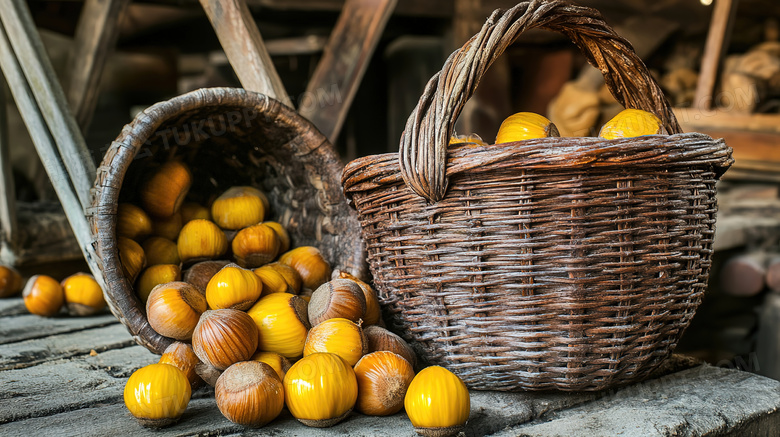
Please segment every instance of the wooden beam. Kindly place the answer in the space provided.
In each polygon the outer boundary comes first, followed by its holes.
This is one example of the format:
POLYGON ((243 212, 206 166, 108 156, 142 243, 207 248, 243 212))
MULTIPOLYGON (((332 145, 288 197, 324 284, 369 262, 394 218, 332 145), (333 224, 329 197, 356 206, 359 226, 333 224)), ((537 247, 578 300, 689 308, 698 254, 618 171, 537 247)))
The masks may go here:
POLYGON ((81 205, 80 212, 83 216, 84 209, 90 205, 90 192, 96 176, 95 166, 76 121, 68 110, 67 101, 44 47, 25 0, 7 0, 0 10, 0 15, 13 55, 25 77, 18 79, 29 85, 31 95, 36 102, 37 113, 42 115, 45 127, 56 147, 52 155, 63 162, 65 173, 52 180, 53 184, 71 184, 81 205))
MULTIPOLYGON (((9 37, 7 23, 14 18, 7 15, 11 9, 9 1, 5 8, 0 8, 0 64, 13 96, 32 139, 37 152, 50 178, 83 254, 89 262, 97 257, 92 242, 91 230, 84 214, 84 208, 70 177, 66 165, 63 161, 42 109, 38 106, 40 100, 45 100, 45 95, 37 99, 30 85, 17 55, 9 37)), ((14 10, 21 13, 31 23, 28 10, 22 0, 13 0, 14 10)), ((95 262, 88 263, 96 279, 105 290, 101 274, 95 262)), ((58 87, 61 100, 64 105, 64 92, 58 87)), ((80 135, 71 116, 71 123, 79 137, 80 135)), ((46 74, 54 76, 53 70, 49 69, 46 74)), ((37 37, 37 30, 28 37, 37 37)))
POLYGON ((694 106, 703 109, 710 109, 712 105, 712 99, 715 94, 719 68, 729 42, 737 8, 738 0, 716 0, 713 11, 703 55, 694 101, 694 106))
MULTIPOLYGON (((0 239, 0 253, 6 252, 3 256, 5 262, 14 264, 13 256, 16 251, 17 219, 16 214, 16 207, 15 188, 11 163, 10 150, 11 146, 9 140, 6 106, 7 98, 6 94, 3 90, 0 94, 0 208, 0 232, 2 232, 0 239)), ((0 80, 1 87, 4 80, 0 80)))
POLYGON ((248 8, 245 0, 199 0, 207 15, 230 62, 242 85, 245 89, 258 92, 277 99, 289 107, 293 106, 281 80, 277 73, 255 22, 248 8))
POLYGON ((113 50, 117 40, 120 21, 130 0, 85 0, 74 38, 74 48, 69 54, 64 82, 70 107, 82 132, 86 132, 93 115, 99 93, 99 86, 106 60, 113 50))
POLYGON ((358 88, 375 49, 383 33, 386 24, 394 10, 397 0, 347 0, 326 46, 323 55, 308 85, 303 99, 299 105, 299 113, 309 120, 333 143, 337 138, 358 88))

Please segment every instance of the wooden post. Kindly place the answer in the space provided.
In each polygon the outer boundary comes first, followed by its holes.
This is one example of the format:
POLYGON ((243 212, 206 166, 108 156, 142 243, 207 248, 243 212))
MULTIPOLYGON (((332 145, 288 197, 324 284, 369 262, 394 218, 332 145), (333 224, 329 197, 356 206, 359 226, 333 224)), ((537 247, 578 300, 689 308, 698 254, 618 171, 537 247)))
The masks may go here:
POLYGON ((64 84, 71 109, 82 132, 86 132, 93 115, 99 92, 99 86, 106 60, 115 46, 118 35, 119 23, 130 0, 85 0, 74 38, 74 48, 69 54, 64 84))
MULTIPOLYGON (((14 255, 16 251, 17 219, 16 214, 16 206, 15 189, 10 154, 10 145, 8 135, 8 130, 6 106, 7 97, 4 91, 0 91, 0 173, 0 219, 0 232, 2 232, 2 236, 0 236, 0 260, 9 264, 14 264, 14 255)), ((2 86, 2 80, 0 80, 0 86, 2 86)))
MULTIPOLYGON (((33 23, 23 0, 13 0, 13 9, 8 3, 0 11, 0 65, 41 160, 50 178, 83 254, 88 261, 96 258, 89 225, 84 214, 84 208, 76 187, 76 180, 68 176, 68 171, 55 141, 54 136, 67 135, 72 132, 81 137, 72 116, 68 124, 75 130, 57 130, 61 125, 49 126, 43 110, 38 106, 39 102, 56 96, 48 95, 36 96, 31 88, 17 54, 22 49, 12 46, 11 39, 7 33, 10 29, 7 25, 14 15, 19 16, 28 24, 33 23)), ((55 75, 46 57, 43 61, 39 59, 36 63, 45 71, 39 76, 33 76, 38 82, 32 81, 39 86, 48 78, 55 75)), ((101 273, 94 262, 88 263, 95 277, 105 290, 101 273)), ((47 84, 58 90, 60 108, 64 107, 64 94, 57 82, 47 84)), ((26 38, 38 40, 36 46, 42 49, 42 45, 37 37, 37 31, 33 26, 26 38)), ((50 101, 47 108, 51 117, 51 111, 56 110, 50 101)), ((41 52, 25 53, 29 57, 39 56, 41 52)), ((69 154, 78 156, 78 151, 74 148, 69 154)), ((28 60, 28 66, 35 62, 28 60)), ((87 177, 82 171, 81 177, 87 177)), ((92 175, 94 181, 94 169, 92 175)))
POLYGON ((713 98, 715 93, 719 67, 728 45, 738 3, 738 0, 716 0, 714 7, 704 50, 693 106, 702 110, 710 110, 713 105, 713 98))
POLYGON ((53 140, 57 150, 53 155, 64 164, 64 174, 51 176, 53 184, 71 184, 80 203, 79 213, 83 214, 84 209, 90 205, 89 193, 95 180, 96 172, 94 163, 76 121, 67 109, 68 103, 34 24, 25 0, 7 0, 0 10, 0 16, 10 45, 8 55, 14 57, 21 68, 24 77, 18 79, 27 84, 38 108, 35 112, 43 117, 44 125, 51 134, 49 138, 53 140))
POLYGON ((309 120, 333 143, 337 138, 369 62, 387 23, 396 5, 397 0, 347 0, 326 46, 322 58, 319 62, 306 90, 305 99, 300 103, 299 113, 309 120))
POLYGON ((258 92, 277 99, 289 107, 294 107, 264 45, 262 37, 250 12, 245 0, 199 0, 210 21, 226 54, 242 85, 245 89, 258 92))
POLYGON ((756 252, 734 256, 727 261, 721 266, 720 281, 721 290, 730 295, 740 297, 749 297, 757 295, 765 288, 766 282, 767 264, 768 258, 766 254, 762 252, 756 252))

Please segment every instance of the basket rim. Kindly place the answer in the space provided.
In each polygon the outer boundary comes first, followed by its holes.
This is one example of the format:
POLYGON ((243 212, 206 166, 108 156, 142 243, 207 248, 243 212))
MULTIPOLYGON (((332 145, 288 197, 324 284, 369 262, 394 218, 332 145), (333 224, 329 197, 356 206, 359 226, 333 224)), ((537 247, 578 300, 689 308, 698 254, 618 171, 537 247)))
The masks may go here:
MULTIPOLYGON (((292 145, 297 156, 309 155, 321 148, 330 144, 326 137, 308 120, 291 108, 268 96, 240 88, 214 87, 195 90, 154 104, 145 109, 123 128, 106 152, 98 169, 92 192, 91 206, 84 212, 90 221, 96 258, 87 261, 98 265, 104 279, 105 286, 104 295, 112 313, 128 330, 136 342, 159 355, 173 340, 159 334, 151 328, 146 317, 143 304, 133 291, 133 285, 123 272, 116 240, 116 216, 120 192, 128 169, 146 143, 165 122, 190 111, 211 107, 217 108, 224 107, 255 109, 263 122, 296 132, 301 140, 292 145)), ((334 162, 342 163, 333 149, 334 162)), ((324 166, 323 171, 333 170, 324 166)))
MULTIPOLYGON (((621 138, 609 140, 599 137, 552 137, 481 146, 467 145, 457 145, 448 149, 446 172, 448 178, 461 173, 481 173, 503 169, 510 169, 519 172, 530 170, 567 171, 597 167, 604 168, 612 167, 683 166, 705 165, 712 166, 719 178, 733 163, 732 150, 722 139, 715 139, 702 133, 684 133, 671 135, 649 135, 631 138, 621 138)), ((348 197, 357 192, 403 181, 397 153, 385 153, 358 158, 346 164, 342 177, 342 184, 348 197)))

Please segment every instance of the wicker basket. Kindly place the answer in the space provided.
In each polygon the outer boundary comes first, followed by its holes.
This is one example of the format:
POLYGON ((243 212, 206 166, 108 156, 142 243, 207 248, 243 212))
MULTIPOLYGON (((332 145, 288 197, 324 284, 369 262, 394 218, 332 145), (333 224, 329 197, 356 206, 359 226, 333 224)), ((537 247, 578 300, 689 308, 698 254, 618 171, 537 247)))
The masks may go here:
POLYGON ((504 390, 598 390, 641 380, 670 355, 700 302, 708 280, 716 211, 715 182, 732 162, 730 149, 721 141, 699 134, 680 134, 680 128, 658 86, 632 48, 607 25, 597 11, 562 1, 527 1, 507 11, 494 11, 480 32, 449 57, 440 73, 432 78, 407 122, 398 153, 359 158, 346 166, 342 182, 358 213, 375 283, 391 326, 413 344, 424 359, 454 371, 470 388, 504 390), (489 66, 522 31, 537 27, 558 31, 570 37, 603 74, 613 95, 627 107, 644 109, 659 115, 671 135, 654 135, 630 139, 550 138, 479 147, 460 146, 447 149, 453 124, 489 66))
POLYGON ((317 129, 293 110, 266 96, 241 89, 214 88, 195 91, 152 106, 138 115, 133 122, 126 126, 107 152, 98 170, 91 209, 89 213, 98 259, 89 260, 98 264, 105 280, 107 301, 112 312, 128 329, 138 343, 159 354, 173 340, 157 334, 148 324, 143 306, 134 292, 132 283, 124 276, 118 256, 115 233, 117 202, 135 201, 136 190, 147 169, 176 156, 188 163, 193 173, 193 184, 188 197, 205 203, 232 185, 252 185, 260 188, 268 195, 271 205, 270 217, 279 221, 289 230, 293 245, 312 245, 318 247, 335 268, 345 269, 361 276, 366 276, 365 255, 359 235, 359 226, 356 215, 345 203, 339 179, 343 167, 333 147, 317 129))

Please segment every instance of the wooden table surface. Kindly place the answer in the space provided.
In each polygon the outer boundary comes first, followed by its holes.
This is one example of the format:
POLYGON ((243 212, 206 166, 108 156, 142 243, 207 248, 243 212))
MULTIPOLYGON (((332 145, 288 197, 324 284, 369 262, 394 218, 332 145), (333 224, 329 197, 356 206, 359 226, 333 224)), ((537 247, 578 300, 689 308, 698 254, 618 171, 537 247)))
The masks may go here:
MULTIPOLYGON (((125 382, 135 369, 157 361, 157 357, 134 343, 125 328, 110 314, 79 318, 65 316, 44 318, 28 314, 20 298, 0 299, 0 436, 102 436, 107 435, 148 436, 231 435, 359 435, 413 436, 417 435, 404 413, 379 418, 354 414, 345 421, 329 429, 308 428, 295 421, 286 410, 271 424, 256 430, 246 429, 224 419, 216 407, 210 387, 195 390, 187 411, 177 424, 159 431, 144 429, 132 418, 123 404, 122 395, 125 382)), ((610 435, 662 436, 669 435, 777 435, 780 424, 780 382, 738 370, 699 364, 681 371, 687 361, 678 358, 670 373, 626 388, 603 393, 522 393, 472 392, 472 409, 465 435, 591 436, 610 435)))

